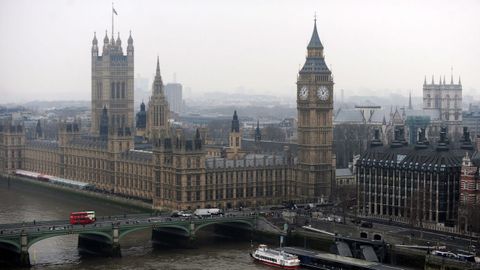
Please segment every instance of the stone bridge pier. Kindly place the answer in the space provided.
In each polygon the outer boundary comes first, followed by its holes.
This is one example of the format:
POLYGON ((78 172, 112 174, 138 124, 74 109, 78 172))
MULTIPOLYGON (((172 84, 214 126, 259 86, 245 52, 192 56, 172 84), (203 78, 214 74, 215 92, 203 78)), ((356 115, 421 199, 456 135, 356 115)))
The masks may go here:
POLYGON ((23 231, 20 238, 20 242, 21 246, 18 260, 18 264, 21 266, 30 266, 30 262, 28 248, 29 248, 28 243, 28 237, 26 233, 24 232, 23 231))
POLYGON ((7 242, 0 242, 0 260, 7 262, 11 262, 14 265, 22 267, 30 267, 30 262, 28 248, 29 250, 28 235, 24 232, 22 232, 19 237, 15 241, 7 242))
POLYGON ((86 253, 90 254, 107 256, 114 257, 121 257, 121 250, 119 240, 119 225, 113 225, 112 228, 111 235, 105 235, 89 233, 85 233, 79 234, 78 239, 78 247, 80 251, 86 253))

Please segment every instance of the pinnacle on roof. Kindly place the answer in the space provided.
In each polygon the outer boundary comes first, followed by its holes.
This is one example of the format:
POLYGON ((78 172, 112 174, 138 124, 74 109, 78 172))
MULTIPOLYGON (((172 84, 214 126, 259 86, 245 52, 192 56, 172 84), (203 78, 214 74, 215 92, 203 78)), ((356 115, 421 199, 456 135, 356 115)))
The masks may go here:
POLYGON ((107 43, 105 44, 109 43, 109 40, 107 30, 105 32, 104 43, 107 43))
POLYGON ((315 18, 314 23, 314 27, 312 35, 309 43, 307 47, 308 49, 311 48, 316 48, 323 49, 323 46, 321 42, 317 31, 316 20, 315 18))
POLYGON ((133 44, 133 39, 131 34, 131 30, 130 33, 128 40, 128 44, 133 44))
POLYGON ((231 126, 231 132, 239 132, 240 130, 238 116, 236 111, 235 109, 234 113, 231 126))
POLYGON ((157 62, 156 73, 153 84, 153 92, 156 96, 158 94, 163 95, 163 83, 160 71, 159 61, 159 57, 157 55, 157 62))
POLYGON ((238 120, 238 117, 237 112, 238 111, 234 110, 233 120, 238 120))
POLYGON ((120 32, 118 32, 117 41, 116 39, 116 44, 117 46, 121 46, 120 32))
POLYGON ((94 32, 94 37, 92 41, 92 45, 97 45, 98 42, 96 36, 96 32, 94 32))
POLYGON ((156 72, 156 76, 160 76, 160 71, 159 60, 159 56, 157 56, 157 63, 156 72))

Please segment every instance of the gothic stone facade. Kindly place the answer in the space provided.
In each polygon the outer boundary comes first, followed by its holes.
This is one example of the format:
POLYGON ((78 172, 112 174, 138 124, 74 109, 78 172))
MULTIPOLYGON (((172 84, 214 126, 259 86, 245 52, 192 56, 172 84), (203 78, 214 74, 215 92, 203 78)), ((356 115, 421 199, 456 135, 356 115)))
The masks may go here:
POLYGON ((133 130, 134 124, 134 53, 133 40, 131 34, 128 40, 127 53, 123 54, 122 43, 119 35, 116 41, 112 35, 110 41, 106 33, 104 40, 103 54, 99 56, 98 42, 95 35, 92 44, 91 56, 92 66, 92 90, 91 94, 92 100, 92 115, 91 113, 92 123, 91 130, 92 134, 99 135, 102 110, 105 106, 108 110, 108 116, 111 126, 127 127, 133 130))
MULTIPOLYGON (((431 121, 437 121, 441 122, 441 126, 446 126, 450 137, 455 141, 461 137, 462 131, 461 132, 462 124, 462 85, 460 79, 459 79, 458 83, 454 83, 452 74, 449 85, 445 80, 445 77, 439 79, 438 84, 434 82, 433 76, 430 85, 425 78, 423 86, 423 107, 425 111, 432 111, 438 114, 438 119, 431 119, 431 121)), ((433 133, 439 134, 440 128, 440 124, 434 127, 433 133)), ((434 113, 430 114, 434 116, 434 113)))
POLYGON ((152 86, 152 97, 142 126, 150 136, 152 150, 135 150, 133 138, 133 39, 128 40, 127 55, 123 55, 120 39, 110 41, 106 35, 104 42, 103 55, 99 57, 96 37, 93 41, 92 54, 92 135, 81 134, 79 124, 62 122, 57 141, 51 141, 38 139, 26 141, 23 125, 15 125, 10 121, 0 124, 0 173, 14 173, 16 168, 90 183, 100 190, 151 201, 154 208, 170 208, 185 209, 201 207, 225 207, 254 206, 279 203, 290 200, 317 200, 322 196, 328 198, 331 192, 334 170, 332 166, 332 111, 333 83, 331 73, 324 62, 323 49, 315 24, 305 65, 299 75, 298 84, 298 105, 299 131, 298 158, 286 152, 282 156, 242 153, 241 146, 241 131, 236 120, 230 136, 233 143, 230 150, 233 156, 224 158, 208 157, 199 132, 192 138, 186 138, 181 131, 172 131, 168 126, 168 104, 165 99, 158 61, 156 78, 152 86))
POLYGON ((315 24, 313 34, 307 48, 307 56, 306 61, 298 76, 297 85, 298 143, 298 179, 301 183, 302 188, 298 195, 303 198, 310 199, 322 197, 328 198, 332 189, 334 176, 334 165, 332 164, 333 138, 333 79, 331 72, 326 64, 323 52, 324 48, 319 38, 315 24))

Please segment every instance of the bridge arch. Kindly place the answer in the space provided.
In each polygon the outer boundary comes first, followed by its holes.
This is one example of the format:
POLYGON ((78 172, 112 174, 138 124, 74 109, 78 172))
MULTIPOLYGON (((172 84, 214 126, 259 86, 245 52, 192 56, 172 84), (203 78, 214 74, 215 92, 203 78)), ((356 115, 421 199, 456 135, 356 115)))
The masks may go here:
POLYGON ((79 234, 88 235, 97 235, 103 237, 104 237, 110 241, 108 242, 112 242, 113 238, 112 237, 109 233, 100 231, 90 231, 86 232, 82 232, 68 233, 66 232, 54 234, 46 234, 36 237, 29 239, 28 244, 28 248, 29 248, 34 244, 42 240, 44 240, 50 238, 59 236, 72 235, 81 235, 79 234))
POLYGON ((146 226, 142 227, 138 227, 130 228, 124 230, 120 230, 119 236, 119 240, 120 240, 125 236, 131 233, 139 231, 148 229, 152 229, 152 226, 146 226))
POLYGON ((161 228, 172 229, 177 229, 183 232, 188 236, 190 234, 190 230, 188 229, 189 223, 188 223, 184 225, 186 226, 178 225, 167 225, 155 227, 154 229, 156 228, 163 229, 161 228))
POLYGON ((235 224, 248 225, 249 228, 252 229, 254 228, 254 224, 251 221, 247 220, 228 220, 222 221, 224 220, 213 220, 210 222, 204 223, 197 226, 195 226, 195 230, 191 233, 194 234, 201 229, 208 226, 218 224, 235 224))
POLYGON ((13 240, 7 239, 0 239, 0 250, 2 249, 1 247, 3 246, 7 247, 10 246, 14 247, 16 252, 20 252, 21 248, 21 246, 19 242, 13 240))

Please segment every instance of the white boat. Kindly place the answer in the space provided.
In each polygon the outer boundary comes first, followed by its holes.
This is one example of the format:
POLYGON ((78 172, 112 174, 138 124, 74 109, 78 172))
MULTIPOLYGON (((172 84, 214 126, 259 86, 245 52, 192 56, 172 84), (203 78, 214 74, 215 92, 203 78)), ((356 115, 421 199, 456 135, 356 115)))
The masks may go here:
POLYGON ((251 253, 252 258, 256 261, 263 264, 276 267, 283 269, 299 269, 300 265, 300 261, 297 256, 281 251, 270 249, 265 245, 261 244, 255 251, 251 253))

